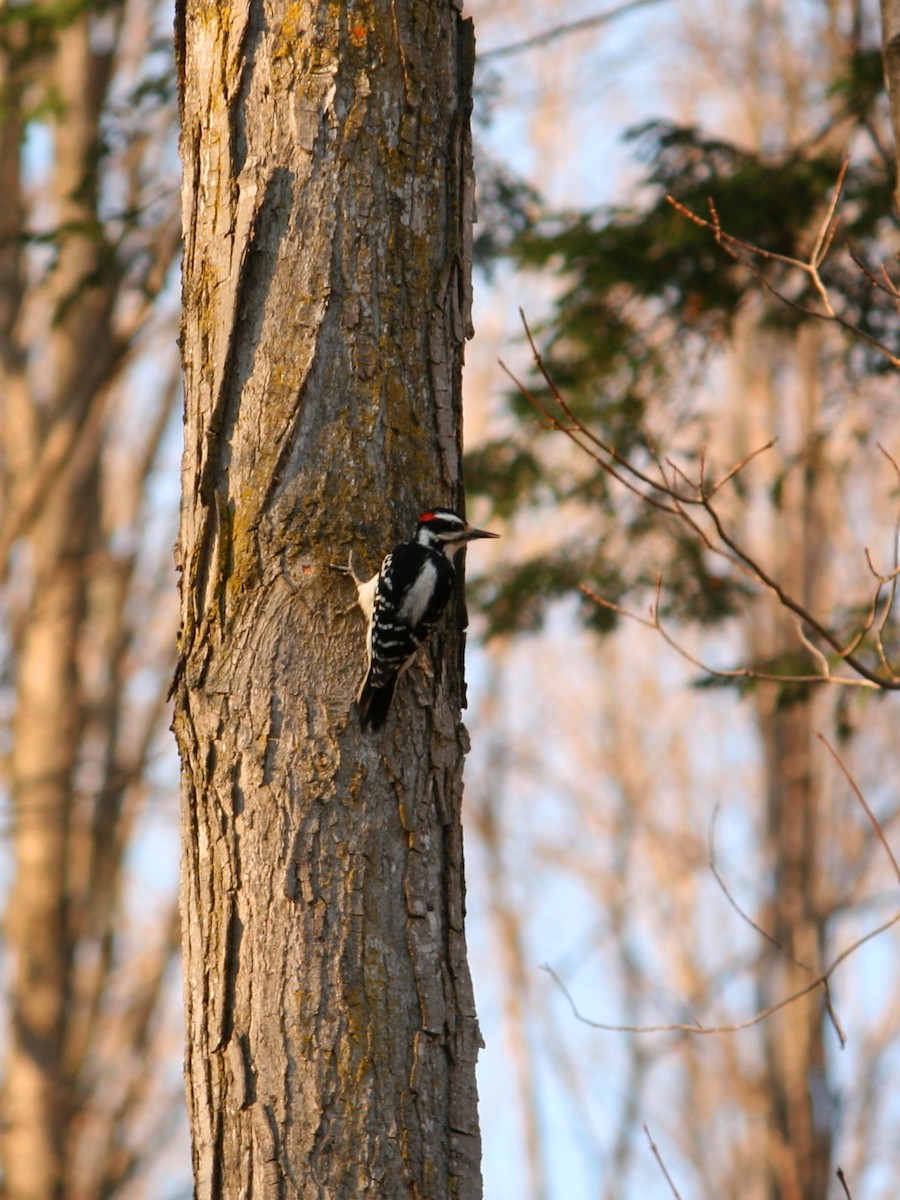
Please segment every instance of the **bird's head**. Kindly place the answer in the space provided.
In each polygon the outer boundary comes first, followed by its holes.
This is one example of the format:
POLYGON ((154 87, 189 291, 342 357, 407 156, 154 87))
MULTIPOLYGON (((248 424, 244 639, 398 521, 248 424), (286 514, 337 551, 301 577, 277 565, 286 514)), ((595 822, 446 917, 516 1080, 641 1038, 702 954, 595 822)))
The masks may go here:
POLYGON ((464 519, 452 510, 440 507, 434 507, 422 513, 419 518, 415 538, 418 543, 445 554, 450 560, 472 540, 484 538, 497 538, 499 534, 475 528, 468 525, 464 519))

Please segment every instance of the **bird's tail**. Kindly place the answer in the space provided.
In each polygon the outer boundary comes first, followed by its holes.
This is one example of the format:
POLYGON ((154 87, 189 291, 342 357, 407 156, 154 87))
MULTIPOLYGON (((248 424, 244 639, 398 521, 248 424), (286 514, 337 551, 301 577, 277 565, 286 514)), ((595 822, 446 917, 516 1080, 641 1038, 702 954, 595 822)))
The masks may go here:
POLYGON ((374 684, 372 680, 372 671, 370 670, 360 690, 357 701, 362 729, 376 731, 382 728, 387 718, 393 698, 397 677, 396 672, 382 683, 374 684))

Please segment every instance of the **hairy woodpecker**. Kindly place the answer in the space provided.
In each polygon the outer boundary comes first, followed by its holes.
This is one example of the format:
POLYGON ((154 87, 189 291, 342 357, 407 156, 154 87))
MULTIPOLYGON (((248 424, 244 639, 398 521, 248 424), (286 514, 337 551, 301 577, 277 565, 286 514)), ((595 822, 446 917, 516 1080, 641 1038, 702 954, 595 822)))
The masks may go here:
POLYGON ((352 565, 340 569, 351 575, 357 588, 358 602, 368 622, 367 640, 368 668, 357 698, 361 722, 364 729, 378 730, 384 725, 390 708, 397 680, 413 661, 420 646, 436 623, 451 595, 455 573, 454 559, 469 541, 480 538, 494 538, 500 535, 470 527, 455 511, 437 507, 421 513, 413 539, 397 545, 384 559, 379 573, 365 582, 357 576, 352 565))

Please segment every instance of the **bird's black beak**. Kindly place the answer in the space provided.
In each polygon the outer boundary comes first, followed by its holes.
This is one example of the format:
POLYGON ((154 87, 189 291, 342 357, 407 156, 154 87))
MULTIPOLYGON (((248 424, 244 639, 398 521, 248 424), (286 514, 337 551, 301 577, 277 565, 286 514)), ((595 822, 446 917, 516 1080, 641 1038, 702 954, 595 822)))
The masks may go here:
POLYGON ((471 528, 466 528, 464 537, 466 541, 478 539, 491 538, 498 538, 502 535, 493 532, 471 528))

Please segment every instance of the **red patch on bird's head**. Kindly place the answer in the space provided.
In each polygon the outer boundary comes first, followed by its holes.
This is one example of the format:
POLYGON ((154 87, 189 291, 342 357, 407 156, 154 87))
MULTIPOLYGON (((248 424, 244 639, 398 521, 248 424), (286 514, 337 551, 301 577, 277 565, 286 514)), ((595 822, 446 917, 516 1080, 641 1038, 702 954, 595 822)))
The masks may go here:
POLYGON ((436 515, 431 511, 427 511, 419 516, 419 523, 434 520, 436 515))

